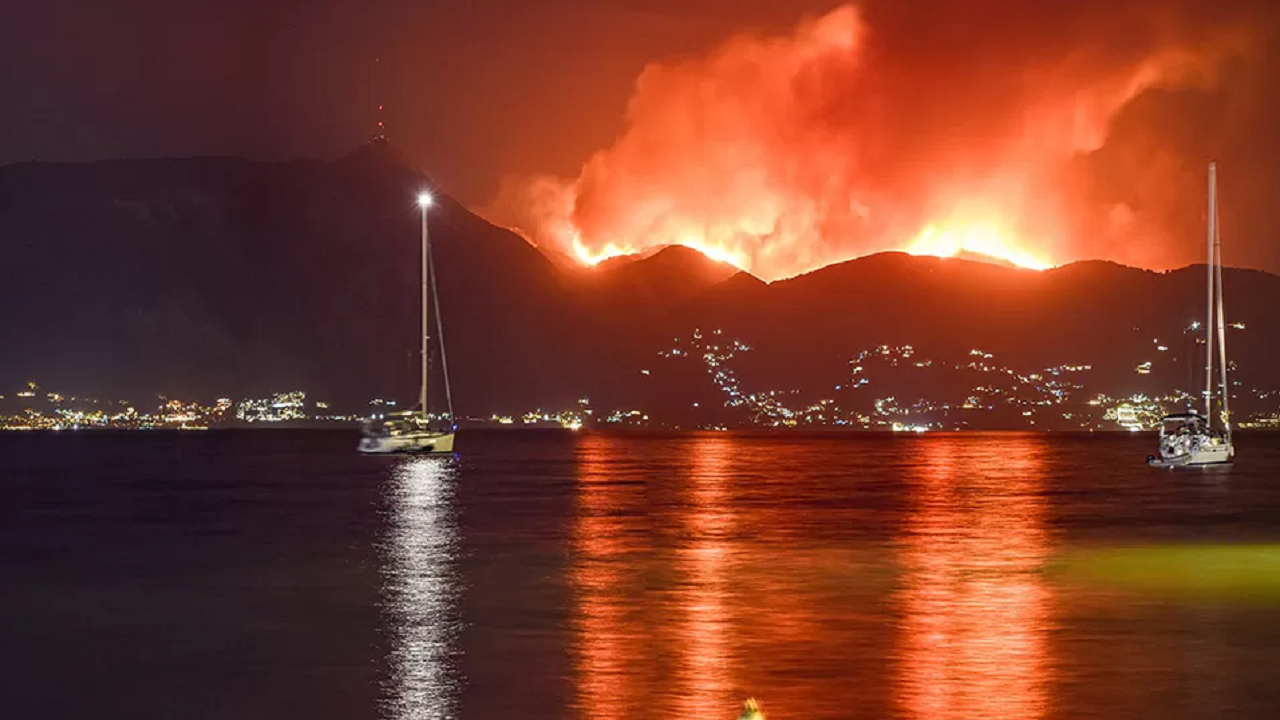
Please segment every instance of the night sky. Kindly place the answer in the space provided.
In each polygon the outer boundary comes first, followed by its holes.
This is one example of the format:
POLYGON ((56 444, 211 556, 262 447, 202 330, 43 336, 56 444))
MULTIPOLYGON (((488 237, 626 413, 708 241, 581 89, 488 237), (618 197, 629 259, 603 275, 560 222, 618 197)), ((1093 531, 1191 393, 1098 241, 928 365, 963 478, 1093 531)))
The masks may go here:
POLYGON ((829 9, 834 2, 666 0, 469 0, 462 2, 279 0, 122 0, 109 6, 68 0, 10 3, 0 33, 0 61, 8 70, 0 80, 0 163, 28 160, 80 161, 105 158, 223 154, 270 160, 340 156, 369 139, 375 129, 377 105, 383 104, 391 141, 467 203, 488 201, 504 173, 573 172, 589 154, 618 135, 633 80, 649 61, 698 51, 745 27, 784 31, 804 12, 829 9))
MULTIPOLYGON (((551 0, 439 2, 372 1, 124 0, 106 5, 52 0, 9 4, 0 34, 0 162, 231 154, 265 160, 340 156, 373 136, 381 103, 391 140, 457 198, 474 208, 488 207, 506 179, 548 176, 568 181, 578 202, 575 226, 592 230, 593 251, 616 238, 638 246, 634 228, 620 226, 607 210, 633 198, 598 177, 639 176, 666 188, 723 183, 741 173, 732 163, 717 177, 695 177, 671 165, 628 166, 628 146, 664 136, 659 124, 627 116, 639 76, 655 63, 715 79, 715 48, 733 37, 798 38, 803 17, 820 18, 842 3, 816 0, 551 0), (591 173, 583 163, 617 146, 591 173)), ((818 249, 761 252, 767 243, 736 245, 751 268, 767 278, 888 246, 885 233, 913 234, 939 218, 955 220, 953 210, 938 203, 957 188, 993 188, 991 178, 1028 187, 1007 169, 1028 164, 1028 153, 1010 154, 1008 138, 1032 136, 1059 121, 1045 97, 1067 98, 1080 107, 1095 108, 1097 139, 1080 141, 1048 162, 1036 146, 1035 197, 1011 214, 1021 232, 1071 224, 1067 238, 1049 231, 1044 250, 1054 263, 1096 255, 1156 268, 1197 261, 1195 239, 1202 236, 1204 162, 1222 160, 1224 233, 1233 241, 1226 261, 1280 272, 1280 232, 1272 219, 1280 160, 1277 3, 1236 1, 1083 0, 1079 2, 870 0, 857 5, 858 49, 852 60, 786 77, 788 88, 809 88, 760 111, 772 117, 799 108, 806 114, 751 130, 768 135, 733 149, 739 158, 763 147, 786 157, 848 153, 854 160, 836 173, 856 208, 813 225, 818 249), (1119 89, 1153 63, 1159 64, 1159 81, 1119 89), (1118 251, 1110 235, 1120 226, 1137 241, 1118 251), (936 177, 958 178, 940 192, 936 177)), ((750 77, 717 95, 726 107, 753 97, 750 77)), ((771 162, 761 170, 774 193, 780 177, 804 176, 771 162)), ((655 164, 686 151, 675 144, 654 153, 655 164)), ((775 232, 789 211, 781 211, 761 233, 775 232)), ((727 211, 692 214, 705 225, 727 211)), ((829 204, 823 187, 804 196, 829 204)))

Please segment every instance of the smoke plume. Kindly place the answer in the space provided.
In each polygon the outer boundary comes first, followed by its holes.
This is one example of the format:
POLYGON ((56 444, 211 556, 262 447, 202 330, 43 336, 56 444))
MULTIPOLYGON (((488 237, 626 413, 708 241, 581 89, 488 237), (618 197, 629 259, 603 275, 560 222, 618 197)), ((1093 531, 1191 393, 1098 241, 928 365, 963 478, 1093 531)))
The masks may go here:
MULTIPOLYGON (((1196 261, 1203 212, 1204 164, 1212 153, 1248 153, 1224 140, 1223 118, 1207 109, 1225 97, 1235 98, 1230 112, 1256 120, 1275 110, 1248 95, 1269 77, 1258 70, 1258 15, 1244 6, 1135 2, 1026 3, 1000 0, 954 3, 897 1, 843 7, 801 21, 786 35, 742 34, 701 56, 649 65, 636 81, 621 137, 586 160, 577 178, 508 178, 486 215, 523 233, 532 243, 591 264, 607 257, 673 244, 688 245, 767 279, 787 277, 870 252, 898 249, 927 254, 982 253, 1034 268, 1097 257, 1159 269, 1196 261)), ((1247 198, 1241 197, 1239 220, 1248 220, 1247 198)))

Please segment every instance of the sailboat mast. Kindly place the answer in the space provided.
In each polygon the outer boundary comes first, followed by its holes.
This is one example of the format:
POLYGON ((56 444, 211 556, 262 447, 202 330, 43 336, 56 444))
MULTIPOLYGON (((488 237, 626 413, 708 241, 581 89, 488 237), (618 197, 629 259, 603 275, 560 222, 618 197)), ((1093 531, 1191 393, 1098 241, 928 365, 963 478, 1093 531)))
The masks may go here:
POLYGON ((1215 250, 1214 245, 1216 221, 1216 163, 1211 162, 1209 166, 1208 179, 1207 256, 1206 322, 1205 326, 1206 348, 1205 395, 1205 421, 1211 424, 1212 413, 1213 381, 1214 323, 1214 287, 1215 283, 1214 260, 1215 250))
POLYGON ((1229 401, 1230 387, 1228 383, 1228 371, 1225 346, 1226 329, 1222 274, 1223 265, 1222 256, 1222 246, 1220 232, 1220 217, 1217 207, 1216 178, 1215 176, 1214 209, 1215 273, 1217 325, 1220 377, 1221 375, 1221 417, 1228 442, 1230 441, 1229 401))
POLYGON ((421 418, 425 424, 427 418, 428 381, 429 373, 429 279, 428 254, 429 242, 427 218, 427 209, 430 201, 420 201, 421 221, 422 286, 421 290, 422 336, 421 359, 422 363, 421 372, 420 406, 421 418))

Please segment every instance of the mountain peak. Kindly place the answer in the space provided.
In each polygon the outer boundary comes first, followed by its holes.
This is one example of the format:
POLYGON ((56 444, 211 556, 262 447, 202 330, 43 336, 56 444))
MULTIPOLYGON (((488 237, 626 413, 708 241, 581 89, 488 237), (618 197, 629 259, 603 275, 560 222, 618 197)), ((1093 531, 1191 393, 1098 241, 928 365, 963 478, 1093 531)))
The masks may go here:
POLYGON ((962 250, 949 257, 958 259, 984 263, 1012 269, 1019 269, 1020 266, 1004 258, 999 257, 979 252, 967 250, 962 250))
POLYGON ((680 245, 669 245, 646 257, 642 262, 653 267, 665 268, 672 272, 681 272, 700 278, 703 282, 714 283, 723 281, 738 273, 739 269, 727 263, 713 259, 699 250, 680 245))
POLYGON ((716 281, 725 280, 740 270, 729 264, 712 258, 698 250, 681 244, 672 244, 650 248, 640 252, 611 257, 590 268, 597 272, 609 272, 633 265, 642 265, 649 268, 662 268, 666 270, 713 276, 716 281))
POLYGON ((377 136, 344 156, 339 160, 339 164, 367 167, 397 167, 407 169, 412 169, 412 165, 406 156, 384 136, 377 136))

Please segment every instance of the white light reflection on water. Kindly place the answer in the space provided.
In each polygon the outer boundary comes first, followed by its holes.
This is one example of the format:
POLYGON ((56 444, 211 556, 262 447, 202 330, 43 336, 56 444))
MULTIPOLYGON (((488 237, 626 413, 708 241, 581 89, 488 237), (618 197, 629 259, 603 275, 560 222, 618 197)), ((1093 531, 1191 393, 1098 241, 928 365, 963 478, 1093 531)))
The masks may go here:
POLYGON ((387 496, 389 536, 383 547, 384 606, 391 644, 388 687, 384 687, 385 717, 400 719, 456 718, 459 681, 456 665, 456 639, 461 623, 456 607, 459 588, 457 571, 458 533, 454 501, 457 467, 454 457, 411 458, 395 468, 387 496))

